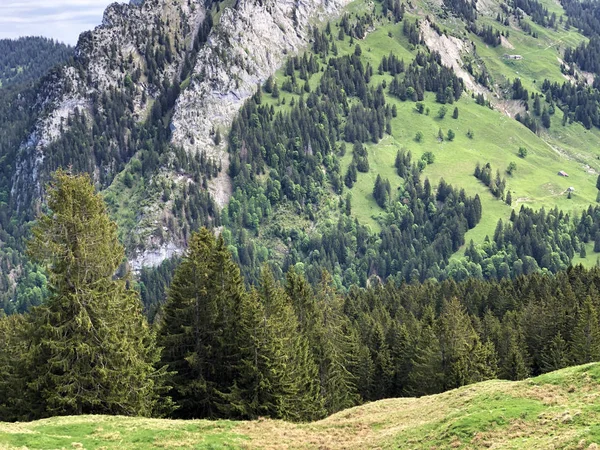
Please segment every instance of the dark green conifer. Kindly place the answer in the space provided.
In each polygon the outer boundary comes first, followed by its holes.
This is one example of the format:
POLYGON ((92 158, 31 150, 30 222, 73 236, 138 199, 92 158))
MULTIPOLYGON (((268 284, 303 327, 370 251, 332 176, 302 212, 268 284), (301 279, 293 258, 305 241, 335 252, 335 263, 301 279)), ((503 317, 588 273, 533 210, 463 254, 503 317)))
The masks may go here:
POLYGON ((27 345, 29 328, 24 315, 14 315, 0 318, 0 420, 5 421, 26 420, 33 417, 29 414, 34 408, 28 401, 30 396, 26 383, 27 374, 24 367, 27 345))
POLYGON ((173 372, 173 398, 178 406, 175 416, 184 418, 221 417, 228 407, 222 396, 233 386, 235 366, 239 358, 235 331, 241 302, 244 294, 242 279, 238 267, 234 264, 222 238, 216 239, 210 231, 204 228, 192 235, 186 255, 175 273, 163 311, 159 334, 159 345, 163 348, 161 362, 173 372))
POLYGON ((318 369, 321 395, 327 412, 332 413, 356 405, 359 400, 355 376, 351 373, 350 368, 353 364, 359 345, 355 335, 351 330, 351 325, 344 313, 342 299, 335 290, 331 276, 328 272, 324 271, 316 293, 317 303, 317 320, 311 333, 318 369))
POLYGON ((579 308, 577 322, 573 335, 572 348, 571 356, 574 364, 582 364, 600 360, 600 327, 598 321, 597 311, 592 301, 590 296, 587 296, 582 306, 579 308))
POLYGON ((435 322, 433 309, 427 305, 423 315, 412 361, 412 369, 409 375, 407 391, 410 395, 428 395, 442 392, 444 379, 442 363, 442 354, 439 340, 434 331, 435 322))
POLYGON ((566 342, 563 338, 559 331, 543 350, 541 357, 542 361, 542 371, 547 372, 558 370, 568 366, 569 362, 569 355, 568 346, 566 342))

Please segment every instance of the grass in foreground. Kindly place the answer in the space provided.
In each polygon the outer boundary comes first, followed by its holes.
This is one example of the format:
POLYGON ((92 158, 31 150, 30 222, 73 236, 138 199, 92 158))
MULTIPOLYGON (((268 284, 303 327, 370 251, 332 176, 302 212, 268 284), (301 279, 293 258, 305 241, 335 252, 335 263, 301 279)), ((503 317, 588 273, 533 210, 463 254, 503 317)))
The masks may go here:
POLYGON ((424 449, 439 448, 593 449, 600 440, 600 363, 565 369, 521 382, 490 381, 468 386, 442 394, 419 398, 392 399, 375 402, 341 412, 321 421, 308 424, 296 424, 264 419, 251 422, 213 421, 181 421, 102 416, 59 417, 30 423, 0 424, 0 449, 50 449, 73 448, 98 449, 143 449, 176 448, 211 449, 224 448, 357 448, 405 448, 424 449))

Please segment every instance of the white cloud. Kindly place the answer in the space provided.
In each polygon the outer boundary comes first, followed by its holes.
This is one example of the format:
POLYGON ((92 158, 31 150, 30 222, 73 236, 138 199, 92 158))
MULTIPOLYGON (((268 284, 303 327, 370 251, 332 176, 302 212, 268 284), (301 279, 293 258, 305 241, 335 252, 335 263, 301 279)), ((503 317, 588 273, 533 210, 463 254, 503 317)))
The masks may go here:
POLYGON ((92 29, 101 23, 104 9, 115 0, 0 0, 0 38, 15 38, 23 36, 46 36, 70 44, 75 44, 81 32, 92 29))

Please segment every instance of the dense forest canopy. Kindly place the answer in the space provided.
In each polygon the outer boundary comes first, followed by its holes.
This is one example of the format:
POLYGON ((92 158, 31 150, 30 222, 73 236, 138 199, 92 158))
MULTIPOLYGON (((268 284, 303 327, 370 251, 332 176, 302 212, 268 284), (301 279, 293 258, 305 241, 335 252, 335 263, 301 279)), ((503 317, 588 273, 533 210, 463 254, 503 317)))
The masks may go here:
POLYGON ((21 85, 29 85, 38 80, 52 68, 67 61, 74 55, 74 49, 69 46, 44 37, 25 37, 14 40, 10 39, 0 39, 0 88, 4 89, 21 85))
POLYGON ((0 420, 29 420, 52 415, 113 414, 201 418, 254 418, 265 416, 295 421, 313 420, 359 403, 394 396, 431 394, 495 377, 513 380, 600 359, 600 269, 570 268, 555 275, 534 273, 510 279, 412 283, 375 283, 369 288, 354 287, 343 296, 336 290, 329 272, 323 271, 317 285, 313 288, 301 270, 290 268, 282 283, 276 280, 268 266, 263 266, 256 286, 248 288, 223 239, 205 228, 192 235, 188 250, 177 268, 165 303, 152 330, 141 313, 139 295, 129 287, 127 274, 118 269, 124 250, 118 242, 116 224, 108 218, 106 205, 86 177, 58 172, 48 193, 50 211, 38 220, 28 247, 32 259, 46 267, 52 292, 46 302, 29 313, 0 318, 0 420))

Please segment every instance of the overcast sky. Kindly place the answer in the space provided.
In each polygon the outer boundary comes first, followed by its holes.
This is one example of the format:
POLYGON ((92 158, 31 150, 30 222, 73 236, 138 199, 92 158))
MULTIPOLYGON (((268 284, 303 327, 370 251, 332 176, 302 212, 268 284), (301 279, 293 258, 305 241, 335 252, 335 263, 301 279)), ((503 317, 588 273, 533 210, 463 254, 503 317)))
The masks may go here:
POLYGON ((16 38, 22 36, 46 36, 72 45, 76 44, 79 34, 84 31, 92 29, 101 23, 104 9, 116 0, 0 0, 0 38, 16 38))

